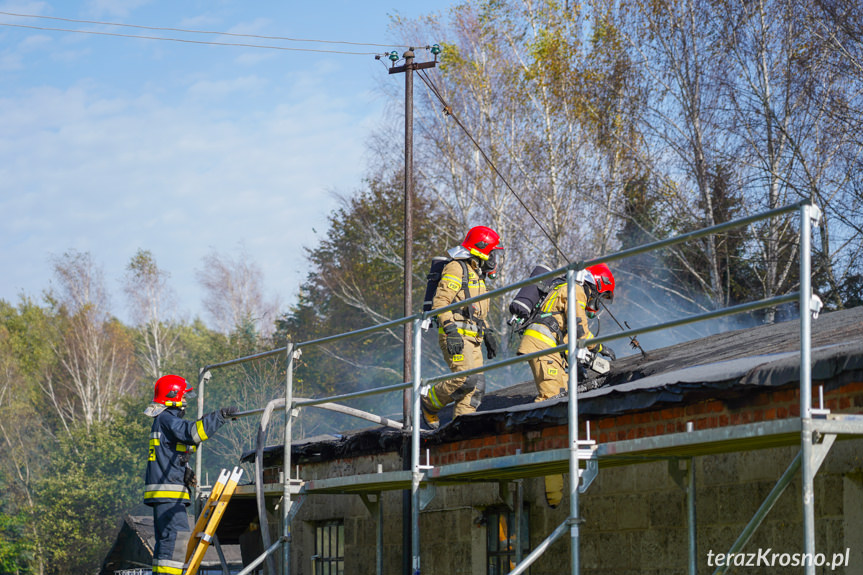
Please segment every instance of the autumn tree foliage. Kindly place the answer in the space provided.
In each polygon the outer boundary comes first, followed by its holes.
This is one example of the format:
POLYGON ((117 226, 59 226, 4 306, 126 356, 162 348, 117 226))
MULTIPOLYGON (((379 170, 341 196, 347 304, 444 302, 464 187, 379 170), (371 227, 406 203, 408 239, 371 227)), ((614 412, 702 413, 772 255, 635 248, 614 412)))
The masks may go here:
MULTIPOLYGON (((816 237, 817 276, 835 307, 844 305, 843 286, 860 273, 861 205, 849 157, 860 155, 859 56, 859 10, 832 2, 789 3, 769 0, 745 4, 696 0, 662 2, 594 0, 583 4, 507 0, 500 2, 463 2, 446 11, 415 20, 396 19, 394 29, 406 38, 433 37, 445 48, 419 113, 421 170, 437 201, 454 221, 487 211, 514 246, 504 272, 521 278, 537 260, 558 264, 592 257, 811 198, 826 213, 816 237), (465 131, 481 146, 498 170, 490 170, 465 131)), ((710 236, 664 252, 650 269, 625 260, 616 266, 630 295, 645 293, 658 305, 632 311, 656 320, 655 310, 689 313, 794 291, 797 285, 796 214, 775 217, 745 231, 710 236)), ((777 310, 768 310, 762 319, 773 322, 777 310)))

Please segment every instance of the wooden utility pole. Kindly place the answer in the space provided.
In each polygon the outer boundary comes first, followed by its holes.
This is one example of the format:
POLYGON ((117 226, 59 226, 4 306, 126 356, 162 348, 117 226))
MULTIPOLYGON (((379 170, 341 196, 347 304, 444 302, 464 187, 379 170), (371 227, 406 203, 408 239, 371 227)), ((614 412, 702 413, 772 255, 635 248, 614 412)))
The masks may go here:
MULTIPOLYGON (((403 55, 405 62, 403 66, 394 66, 389 69, 389 74, 405 73, 405 138, 404 169, 404 317, 412 315, 412 268, 413 258, 412 251, 413 229, 412 215, 413 183, 413 70, 434 67, 437 61, 415 64, 413 48, 409 48, 403 55)), ((412 539, 412 529, 411 490, 403 490, 402 518, 403 530, 402 536, 403 548, 402 574, 410 575, 412 571, 411 559, 412 539)), ((412 344, 413 336, 411 323, 404 325, 403 382, 411 381, 412 377, 411 363, 413 354, 412 344)), ((404 429, 411 427, 411 389, 406 389, 403 393, 403 415, 404 429)), ((410 443, 405 440, 402 451, 403 469, 411 469, 410 443)), ((392 61, 398 60, 397 54, 394 52, 389 56, 392 61)))
MULTIPOLYGON (((413 70, 436 67, 436 61, 415 64, 413 48, 409 48, 403 55, 405 65, 389 68, 389 74, 405 73, 405 128, 404 177, 404 317, 413 314, 412 299, 412 270, 413 256, 412 251, 413 229, 412 215, 413 185, 413 70)), ((404 325, 404 358, 403 369, 404 381, 411 381, 412 345, 413 336, 411 323, 404 325)), ((405 427, 410 426, 411 406, 411 389, 403 391, 403 414, 405 427)))

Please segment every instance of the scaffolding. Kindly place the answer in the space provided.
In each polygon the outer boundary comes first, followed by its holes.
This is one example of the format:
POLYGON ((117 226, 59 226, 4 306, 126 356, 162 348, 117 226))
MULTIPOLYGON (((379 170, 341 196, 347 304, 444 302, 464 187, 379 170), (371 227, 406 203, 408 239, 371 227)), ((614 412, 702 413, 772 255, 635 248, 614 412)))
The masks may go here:
MULTIPOLYGON (((809 201, 800 202, 611 254, 600 258, 571 264, 442 308, 349 332, 305 342, 293 342, 282 348, 202 367, 199 374, 198 412, 203 415, 204 390, 211 370, 284 354, 287 360, 284 397, 270 402, 266 407, 244 412, 240 416, 262 414, 255 459, 256 471, 255 487, 265 552, 240 573, 246 575, 266 560, 272 573, 276 572, 270 557, 281 548, 283 573, 290 573, 291 521, 306 496, 335 493, 360 495, 368 508, 378 516, 377 574, 382 574, 382 512, 367 499, 367 493, 411 489, 411 574, 421 573, 419 513, 439 485, 481 481, 502 481, 567 472, 569 480, 569 516, 509 573, 513 575, 523 573, 557 540, 569 533, 571 574, 580 574, 580 536, 579 495, 587 490, 600 468, 653 459, 675 461, 690 458, 686 472, 668 466, 673 478, 686 490, 689 574, 697 573, 695 523, 694 456, 771 447, 800 445, 798 453, 728 552, 736 552, 747 542, 799 469, 802 474, 803 546, 805 574, 815 575, 815 528, 813 479, 838 435, 863 435, 863 416, 832 414, 821 405, 813 409, 811 374, 811 318, 820 311, 821 303, 811 290, 811 226, 818 223, 821 211, 809 201), (592 338, 591 344, 673 328, 683 325, 795 302, 799 306, 800 360, 799 387, 800 417, 694 431, 690 426, 683 432, 598 444, 589 438, 579 439, 578 394, 568 395, 568 447, 439 466, 422 465, 420 451, 420 391, 441 381, 496 369, 564 350, 573 358, 586 341, 570 339, 568 344, 491 363, 476 369, 424 378, 421 373, 423 321, 445 311, 504 294, 533 283, 566 274, 569 301, 575 301, 576 272, 598 263, 609 263, 795 212, 799 215, 799 259, 800 285, 798 291, 642 328, 592 338), (398 429, 402 423, 339 405, 343 401, 412 389, 411 416, 403 428, 411 433, 411 469, 307 481, 290 477, 293 421, 299 407, 315 407, 339 411, 398 429), (301 398, 294 396, 293 375, 294 363, 302 349, 411 323, 413 336, 412 381, 322 398, 301 398), (277 488, 262 484, 262 446, 270 417, 278 408, 285 414, 283 480, 277 488), (267 532, 264 496, 281 494, 282 534, 274 542, 267 532)), ((568 333, 576 333, 575 305, 568 306, 568 333)), ((569 390, 578 389, 577 369, 569 370, 569 390)), ((196 473, 201 476, 201 449, 196 454, 196 473)), ((723 573, 727 567, 717 567, 715 574, 723 573)))

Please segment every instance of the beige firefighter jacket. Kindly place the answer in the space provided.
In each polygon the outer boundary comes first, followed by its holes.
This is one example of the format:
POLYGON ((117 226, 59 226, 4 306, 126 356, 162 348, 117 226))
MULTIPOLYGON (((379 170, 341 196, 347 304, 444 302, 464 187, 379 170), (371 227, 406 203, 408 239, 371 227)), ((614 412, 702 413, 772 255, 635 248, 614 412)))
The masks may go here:
MULTIPOLYGON (((520 355, 534 352, 568 343, 568 334, 565 333, 567 317, 567 283, 562 283, 546 297, 541 309, 541 314, 551 313, 558 326, 557 333, 564 333, 563 337, 559 342, 557 336, 548 326, 535 321, 527 326, 517 352, 520 355)), ((578 329, 577 337, 591 340, 594 336, 589 329, 586 308, 587 297, 582 284, 576 284, 575 289, 577 302, 576 313, 576 321, 578 329)), ((596 346, 588 346, 592 349, 596 346)))
MULTIPOLYGON (((471 304, 473 321, 471 321, 463 308, 444 312, 438 316, 438 325, 442 326, 450 321, 455 321, 459 331, 467 341, 482 343, 482 331, 481 327, 488 315, 489 301, 485 300, 471 304)), ((453 260, 445 265, 442 271, 442 275, 432 302, 432 309, 438 309, 468 298, 462 289, 463 273, 462 264, 457 260, 453 260)), ((468 284, 469 298, 486 293, 485 281, 480 277, 478 265, 474 259, 465 260, 468 272, 468 284)), ((444 333, 441 326, 439 332, 444 333)))

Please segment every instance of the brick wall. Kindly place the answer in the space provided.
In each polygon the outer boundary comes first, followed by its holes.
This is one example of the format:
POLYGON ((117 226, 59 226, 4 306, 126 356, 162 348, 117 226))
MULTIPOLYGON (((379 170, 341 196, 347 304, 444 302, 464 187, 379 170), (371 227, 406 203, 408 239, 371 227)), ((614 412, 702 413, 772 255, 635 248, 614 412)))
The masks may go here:
MULTIPOLYGON (((687 422, 693 422, 695 430, 713 428, 794 417, 799 417, 799 390, 795 385, 749 394, 745 399, 718 400, 711 399, 685 406, 678 406, 594 419, 590 421, 591 438, 600 443, 660 435, 685 431, 687 422)), ((534 452, 567 447, 568 432, 566 426, 553 426, 547 428, 468 439, 431 447, 432 465, 443 465, 516 454, 519 450, 523 453, 534 452)), ((863 413, 863 382, 854 382, 823 394, 825 407, 836 413, 863 413)), ((580 425, 580 437, 586 437, 585 424, 583 420, 580 425)), ((818 407, 817 390, 812 405, 818 407)))

